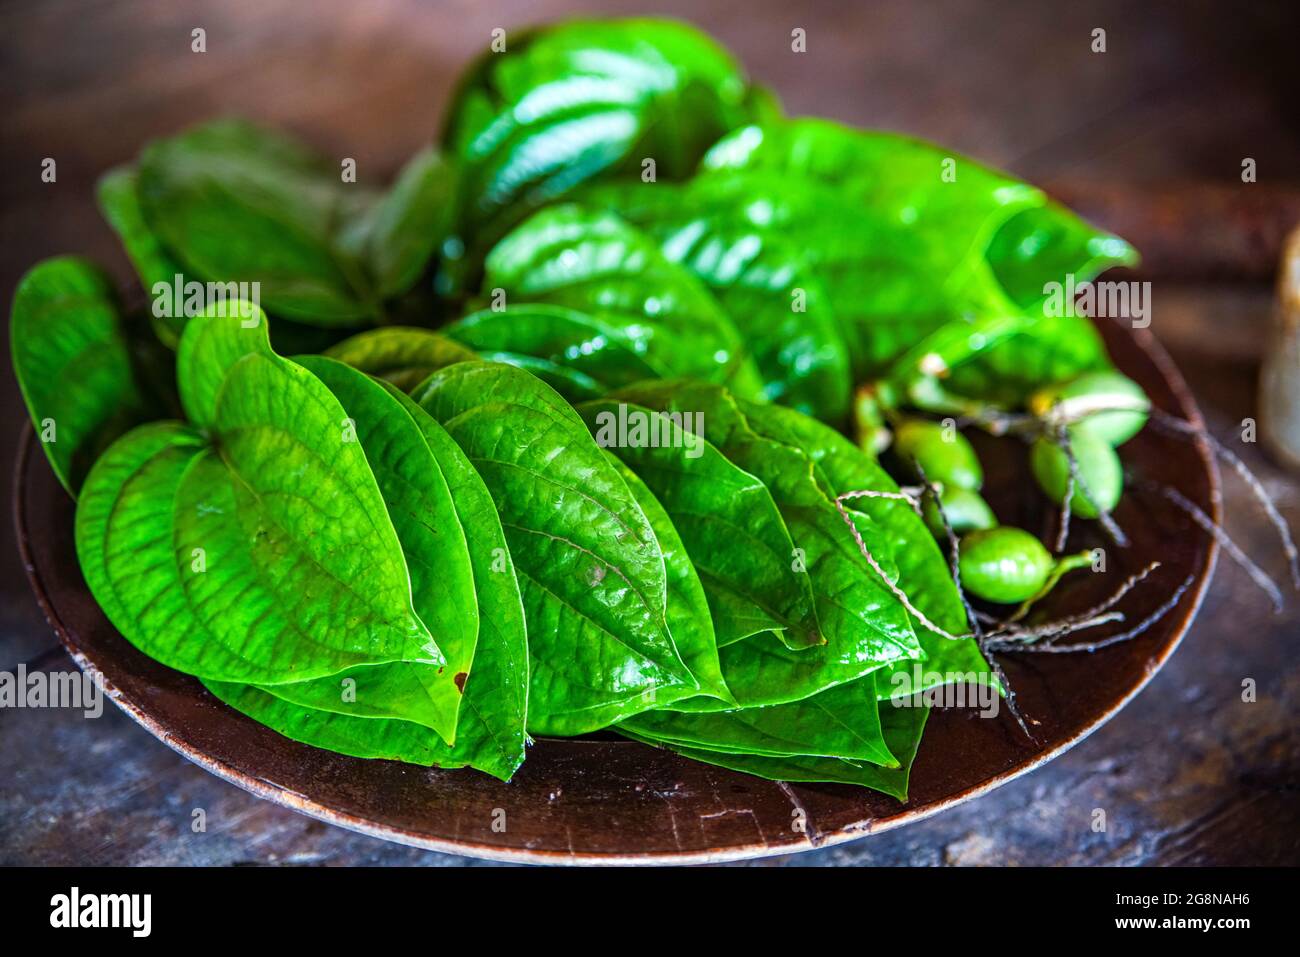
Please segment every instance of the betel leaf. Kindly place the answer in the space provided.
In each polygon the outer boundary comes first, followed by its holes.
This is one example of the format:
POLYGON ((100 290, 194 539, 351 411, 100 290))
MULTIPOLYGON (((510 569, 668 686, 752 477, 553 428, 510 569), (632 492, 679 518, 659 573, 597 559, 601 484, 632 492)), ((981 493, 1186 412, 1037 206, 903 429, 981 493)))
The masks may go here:
POLYGON ((475 312, 442 329, 444 334, 478 351, 484 358, 514 364, 540 375, 538 367, 548 370, 543 378, 572 402, 642 379, 673 373, 656 363, 657 356, 646 353, 638 330, 566 307, 538 304, 525 304, 475 312))
MULTIPOLYGON (((302 707, 280 697, 281 687, 263 690, 247 685, 207 682, 209 688, 230 705, 295 740, 360 757, 383 757, 446 768, 471 766, 507 781, 524 760, 528 678, 528 654, 522 601, 499 518, 485 485, 459 447, 431 417, 393 386, 387 386, 392 397, 419 426, 448 485, 456 513, 465 534, 472 565, 478 634, 469 671, 456 679, 464 688, 454 746, 447 746, 426 728, 414 723, 302 707)), ((468 609, 458 605, 453 611, 469 615, 468 609)))
POLYGON ((365 266, 369 277, 380 297, 394 297, 407 291, 420 279, 430 261, 450 231, 454 212, 455 172, 443 157, 431 148, 424 148, 413 156, 399 172, 391 188, 350 225, 342 241, 365 266))
MULTIPOLYGON (((98 182, 96 191, 100 210, 120 240, 145 290, 153 290, 157 284, 171 285, 184 270, 162 244, 145 220, 138 197, 138 173, 134 166, 122 166, 109 171, 98 182)), ((165 310, 165 315, 153 315, 153 326, 159 337, 168 347, 175 348, 184 325, 184 316, 179 310, 165 310)))
MULTIPOLYGON (((611 397, 660 411, 701 413, 706 439, 728 458, 767 486, 788 528, 796 550, 791 557, 791 568, 808 573, 823 644, 791 650, 770 632, 719 649, 724 678, 737 701, 746 707, 799 700, 831 686, 859 678, 894 660, 916 657, 921 652, 906 610, 860 552, 818 474, 813 460, 797 448, 766 438, 751 428, 735 399, 718 386, 680 381, 649 382, 620 391, 611 397)), ((859 529, 882 571, 892 579, 897 576, 890 543, 867 520, 859 529)), ((708 703, 689 702, 684 710, 718 710, 708 703)))
POLYGON ((1076 313, 1070 293, 1111 267, 1135 265, 1138 256, 1124 240, 1093 227, 1058 204, 1050 203, 1042 207, 1023 210, 1005 222, 992 238, 985 257, 1009 297, 1033 319, 1023 329, 953 368, 947 387, 958 394, 1018 406, 1041 384, 1068 381, 1084 373, 1111 367, 1101 335, 1089 319, 1076 313), (1049 290, 1057 290, 1054 303, 1049 290))
POLYGON ((369 463, 400 542, 410 576, 413 607, 439 648, 445 661, 436 668, 399 664, 356 667, 327 681, 293 683, 267 689, 278 696, 310 707, 364 716, 397 717, 418 722, 439 730, 456 728, 462 688, 469 673, 479 629, 472 570, 466 540, 446 480, 422 430, 383 384, 336 360, 320 357, 300 357, 297 361, 330 389, 348 414, 349 441, 359 442, 369 463), (348 695, 341 695, 341 682, 347 682, 348 695))
POLYGON ((953 232, 953 241, 967 244, 966 252, 981 254, 995 230, 1017 210, 1040 206, 1045 200, 1040 190, 942 147, 896 133, 854 129, 830 120, 802 116, 746 127, 735 131, 712 146, 700 165, 705 174, 765 171, 833 186, 853 206, 860 205, 882 220, 924 232, 953 232))
POLYGON ((344 226, 374 200, 343 184, 337 168, 286 136, 240 121, 216 121, 149 144, 139 156, 138 193, 147 224, 190 275, 199 280, 259 282, 262 301, 271 312, 321 324, 352 325, 375 313, 376 291, 364 285, 361 263, 340 248, 344 226))
POLYGON ((531 671, 528 726, 531 732, 574 734, 594 730, 649 707, 696 693, 699 685, 679 655, 665 620, 667 580, 663 554, 652 528, 630 490, 569 405, 536 377, 506 364, 460 363, 435 373, 412 397, 448 430, 481 475, 498 508, 523 593, 529 637, 531 671))
MULTIPOLYGON (((877 497, 861 497, 845 501, 845 507, 857 521, 864 515, 889 543, 899 575, 898 584, 915 607, 949 634, 963 635, 968 629, 964 608, 949 570, 948 561, 932 538, 926 534, 923 521, 905 501, 877 497)), ((876 461, 835 430, 813 420, 776 407, 744 405, 750 426, 772 438, 804 450, 814 461, 834 495, 863 490, 897 492, 898 486, 876 461)), ((938 683, 963 680, 956 676, 975 675, 977 680, 991 680, 988 667, 973 640, 953 641, 925 628, 919 621, 913 625, 923 652, 925 678, 917 685, 910 676, 915 662, 900 662, 890 667, 889 676, 877 675, 877 686, 888 686, 888 693, 898 697, 938 683)))
MULTIPOLYGON (((417 608, 430 625, 438 621, 435 611, 423 611, 432 602, 447 606, 443 615, 471 620, 477 625, 477 644, 452 680, 464 690, 454 746, 445 745, 417 723, 379 718, 334 705, 318 709, 285 685, 262 689, 230 684, 207 683, 213 694, 292 739, 362 757, 388 757, 438 767, 474 767, 508 781, 524 760, 526 703, 528 699, 528 646, 525 635, 523 606, 500 523, 490 495, 465 455, 433 418, 390 384, 386 393, 419 428, 451 495, 456 518, 464 532, 471 561, 473 594, 466 603, 430 581, 421 589, 419 561, 410 560, 417 608)), ((315 359, 312 364, 323 369, 329 360, 315 359)), ((448 668, 456 667, 448 650, 448 668)), ((412 547, 403 539, 409 557, 412 547)))
POLYGON ((898 766, 883 737, 874 676, 867 677, 832 688, 800 701, 787 704, 716 713, 684 713, 667 710, 650 711, 625 720, 618 727, 664 743, 709 750, 780 757, 806 756, 865 761, 885 766, 898 766))
POLYGON ((184 563, 181 581, 194 613, 221 644, 280 673, 283 682, 333 675, 352 666, 400 660, 433 668, 443 664, 442 654, 412 607, 410 579, 394 527, 362 447, 351 438, 348 414, 327 387, 301 366, 276 356, 267 344, 265 315, 247 303, 245 317, 205 315, 190 320, 177 353, 183 402, 194 423, 207 431, 213 443, 192 461, 176 488, 173 531, 177 561, 184 563))
POLYGON ((495 246, 487 259, 482 294, 487 300, 503 296, 507 304, 544 303, 583 311, 618 329, 657 368, 712 381, 726 382, 740 394, 757 396, 762 388, 756 369, 735 326, 703 284, 684 267, 666 259, 652 238, 610 213, 567 204, 538 211, 495 246))
POLYGON ((634 19, 572 22, 502 37, 505 47, 487 52, 470 68, 454 96, 442 138, 462 168, 461 228, 471 262, 532 209, 557 199, 577 185, 603 175, 625 171, 642 173, 644 160, 654 160, 656 176, 675 179, 690 175, 703 152, 728 130, 773 110, 749 106, 746 79, 735 61, 712 40, 687 25, 666 20, 634 19))
POLYGON ((116 438, 150 415, 153 404, 137 379, 124 325, 109 278, 89 261, 74 257, 59 257, 39 263, 20 279, 11 308, 10 339, 15 375, 39 439, 59 481, 75 496, 96 457, 116 438))
POLYGON ((79 563, 90 590, 110 621, 138 649, 164 664, 188 673, 251 681, 283 680, 286 670, 282 664, 266 664, 243 655, 241 646, 227 646, 211 635, 190 604, 181 577, 196 567, 176 554, 173 537, 174 496, 184 474, 208 444, 202 435, 182 423, 166 421, 141 425, 119 439, 99 458, 88 476, 77 505, 75 535, 79 563))
MULTIPOLYGON (((442 765, 448 754, 448 748, 433 731, 419 724, 395 719, 368 718, 304 707, 275 696, 253 685, 224 682, 204 679, 204 684, 210 692, 227 705, 286 737, 312 746, 355 757, 389 759, 427 767, 436 766, 463 767, 464 763, 442 765)), ((509 773, 496 775, 508 781, 509 773)))
POLYGON ((688 194, 702 189, 696 184, 626 182, 600 185, 578 195, 582 202, 617 212, 656 238, 668 259, 681 263, 706 284, 743 335, 764 380, 763 397, 833 422, 841 421, 847 412, 851 387, 848 350, 821 280, 804 249, 745 219, 740 210, 721 204, 700 209, 690 202, 688 194))
POLYGON ((359 333, 325 350, 324 354, 392 384, 404 392, 408 392, 436 371, 455 362, 477 360, 477 353, 442 334, 425 329, 409 327, 386 327, 359 333))
POLYGON ((629 432, 628 421, 647 422, 660 412, 606 398, 582 404, 577 408, 600 445, 611 450, 643 480, 666 510, 683 541, 707 594, 718 646, 725 646, 765 630, 788 631, 787 641, 798 648, 821 641, 809 576, 793 571, 794 543, 769 490, 760 480, 733 464, 701 436, 687 436, 681 421, 659 418, 661 433, 657 441, 629 432))
POLYGON ((806 249, 823 280, 851 346, 856 376, 871 376, 930 331, 954 319, 1010 307, 983 255, 998 228, 1019 211, 1044 204, 1041 191, 944 149, 896 134, 853 130, 822 119, 779 120, 738 130, 717 143, 704 158, 695 196, 717 191, 733 194, 732 203, 757 224, 777 231, 806 249))
POLYGON ((387 194, 344 180, 339 167, 286 136, 241 121, 219 120, 149 144, 139 157, 135 191, 144 224, 169 257, 181 265, 188 279, 206 282, 258 284, 260 300, 273 314, 318 326, 356 326, 386 316, 386 300, 409 289, 423 272, 448 228, 451 172, 428 150, 416 155, 387 194))
MULTIPOLYGON (((842 783, 863 786, 891 795, 901 801, 907 800, 909 778, 929 712, 925 706, 897 708, 889 704, 881 704, 880 717, 886 745, 900 766, 894 768, 878 766, 867 762, 815 757, 776 757, 752 754, 740 754, 674 745, 661 745, 691 759, 777 781, 817 783, 842 783)), ((631 739, 655 745, 660 743, 632 732, 623 731, 631 739)))
POLYGON ((720 668, 717 645, 707 600, 698 575, 668 514, 644 482, 612 453, 607 453, 653 530, 663 556, 667 580, 665 618, 679 655, 699 686, 701 694, 732 705, 736 704, 726 687, 720 668))
POLYGON ((479 620, 478 640, 464 691, 455 745, 448 755, 438 758, 439 766, 450 767, 465 763, 507 780, 524 760, 529 677, 527 633, 521 594, 499 513, 484 482, 460 447, 430 415, 391 384, 389 389, 420 428, 445 477, 469 548, 479 620))

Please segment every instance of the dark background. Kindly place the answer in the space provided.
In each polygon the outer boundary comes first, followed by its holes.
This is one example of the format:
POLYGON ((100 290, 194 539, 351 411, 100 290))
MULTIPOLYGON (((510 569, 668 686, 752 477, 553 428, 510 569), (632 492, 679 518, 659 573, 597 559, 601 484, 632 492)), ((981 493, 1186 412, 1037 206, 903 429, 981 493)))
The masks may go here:
MULTIPOLYGON (((1155 287, 1153 327, 1196 391, 1210 428, 1246 457, 1293 525, 1300 525, 1300 484, 1239 439, 1241 419, 1254 415, 1258 361, 1264 347, 1280 229, 1300 221, 1299 5, 1292 3, 833 2, 800 4, 772 1, 572 4, 555 0, 425 3, 412 0, 229 0, 219 3, 160 0, 6 0, 0 11, 0 83, 5 107, 0 140, 0 290, 7 302, 20 275, 42 257, 68 251, 93 256, 129 283, 130 267, 92 203, 94 179, 151 138, 216 114, 238 113, 286 127, 333 154, 356 157, 361 178, 383 179, 438 130, 452 82, 497 27, 513 28, 578 12, 681 15, 716 35, 789 110, 922 135, 1048 187, 1143 248, 1155 287), (58 160, 58 183, 40 182, 40 163, 47 156, 58 160), (793 27, 807 30, 808 53, 789 51, 793 27), (1258 161, 1258 183, 1240 183, 1244 157, 1258 161), (189 50, 194 27, 207 29, 207 53, 189 50), (1091 52, 1091 31, 1106 29, 1107 53, 1091 52)), ((1144 693, 1114 720, 1064 758, 977 801, 920 824, 844 846, 764 863, 838 864, 1236 864, 1300 862, 1299 596, 1277 617, 1242 572, 1224 563, 1181 650, 1144 693), (1240 701, 1245 678, 1257 681, 1259 701, 1240 701), (1107 832, 1090 830, 1095 807, 1107 812, 1107 832)), ((474 863, 353 835, 260 801, 196 768, 110 707, 98 721, 60 710, 0 710, 0 863, 474 863), (208 833, 190 833, 191 811, 206 810, 208 833)), ((41 617, 19 565, 7 510, 0 552, 0 668, 73 668, 41 617)), ((1224 491, 1228 530, 1278 578, 1285 574, 1274 539, 1248 496, 1229 477, 1224 491)), ((26 415, 7 364, 0 383, 0 449, 13 450, 26 415)))

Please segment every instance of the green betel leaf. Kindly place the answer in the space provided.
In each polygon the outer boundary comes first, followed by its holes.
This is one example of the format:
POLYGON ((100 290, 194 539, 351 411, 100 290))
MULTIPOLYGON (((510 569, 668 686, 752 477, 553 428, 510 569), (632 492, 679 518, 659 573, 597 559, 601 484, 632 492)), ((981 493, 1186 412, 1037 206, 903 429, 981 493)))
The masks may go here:
POLYGON ((348 412, 344 441, 361 443, 399 539, 410 576, 413 607, 446 660, 438 668, 403 663, 362 666, 324 680, 281 685, 265 689, 278 696, 309 707, 368 717, 394 717, 421 723, 450 737, 457 725, 462 689, 469 672, 479 629, 474 582, 466 540, 444 475, 419 426, 382 384, 340 362, 322 357, 302 357, 297 361, 325 384, 348 412))
POLYGON ((700 196, 731 193, 731 199, 711 198, 709 203, 726 202, 761 227, 772 230, 805 249, 823 281, 849 343, 856 377, 873 376, 927 333, 952 320, 1014 308, 985 259, 985 251, 997 230, 1019 211, 1044 204, 1041 191, 936 146, 894 134, 853 130, 822 119, 781 120, 739 130, 720 141, 704 160, 697 188, 700 196))
POLYGON ((191 606, 181 578, 193 571, 200 556, 178 556, 173 539, 174 496, 186 471, 206 449, 205 437, 179 422, 158 422, 138 427, 114 443, 94 464, 78 501, 75 530, 78 559, 90 590, 113 625, 139 650, 168 666, 192 674, 253 681, 282 680, 286 668, 243 657, 240 645, 226 646, 210 634, 191 606))
MULTIPOLYGON (((678 753, 695 760, 777 781, 816 783, 842 783, 863 786, 888 794, 901 801, 906 801, 910 773, 928 716, 928 707, 895 708, 891 705, 880 705, 880 718, 886 744, 899 767, 883 767, 866 762, 816 757, 779 757, 751 754, 740 754, 671 745, 664 745, 678 753)), ((659 743, 625 731, 628 737, 650 744, 659 743)))
MULTIPOLYGON (((274 315, 325 328, 369 324, 388 315, 392 298, 409 291, 426 269, 446 235, 451 220, 454 173, 433 151, 421 151, 404 167, 390 191, 383 192, 345 181, 339 166, 289 138, 242 121, 219 120, 149 144, 139 158, 133 191, 124 179, 106 182, 105 211, 120 233, 150 289, 159 266, 173 260, 190 281, 257 285, 259 299, 274 315)), ((184 320, 172 320, 177 334, 184 320)))
MULTIPOLYGON (((134 166, 124 166, 110 170, 97 183, 97 199, 101 212, 120 240, 145 290, 153 290, 157 284, 172 285, 183 270, 181 266, 161 243, 145 220, 138 196, 138 172, 134 166)), ((170 348, 175 348, 184 325, 184 316, 179 310, 168 310, 166 315, 153 317, 153 326, 160 339, 170 348)))
POLYGON ((1122 239, 1097 229, 1056 203, 1022 211, 1003 224, 990 243, 986 258, 1010 298, 1034 319, 1019 332, 952 369, 947 387, 958 394, 1017 406, 1044 383, 1067 381, 1090 371, 1110 368, 1111 364, 1102 340, 1091 320, 1075 312, 1072 291, 1111 267, 1136 265, 1136 251, 1122 239))
POLYGON ((613 454, 609 452, 609 458, 629 488, 654 532, 664 559, 667 578, 666 621, 681 659, 690 670, 703 695, 730 704, 736 704, 723 680, 718 657, 718 649, 706 597, 695 568, 670 517, 645 483, 613 454))
POLYGON ((648 739, 672 745, 738 754, 750 754, 777 757, 817 757, 864 761, 884 766, 898 766, 884 740, 877 703, 876 679, 872 675, 835 687, 795 703, 715 713, 685 713, 668 710, 651 711, 630 718, 618 726, 648 739))
POLYGON ((528 677, 528 655, 522 600, 498 515, 485 486, 462 451, 434 420, 391 384, 388 391, 420 428, 450 488, 458 519, 464 529, 473 566, 479 631, 470 672, 463 680, 464 692, 454 746, 448 746, 422 725, 406 721, 364 717, 304 707, 278 697, 279 687, 263 690, 247 685, 207 682, 209 689, 226 703, 292 739, 353 756, 386 758, 445 768, 471 766, 508 782, 525 758, 528 677))
POLYGON ((324 354, 392 384, 403 392, 408 392, 439 369, 457 362, 479 359, 475 352, 442 334, 425 329, 408 327, 386 327, 359 333, 326 350, 324 354))
MULTIPOLYGON (((735 698, 745 707, 800 700, 829 687, 859 678, 893 661, 917 657, 921 651, 906 610, 859 551, 812 459, 800 450, 762 434, 749 423, 734 399, 719 387, 681 381, 644 383, 610 397, 661 411, 702 414, 705 438, 732 462, 764 483, 781 513, 796 549, 790 557, 791 570, 808 573, 823 643, 791 650, 773 633, 760 634, 720 649, 724 677, 735 698)), ((878 565, 892 580, 898 576, 890 543, 869 521, 860 522, 860 531, 878 565)), ((682 710, 719 710, 709 703, 686 702, 682 710)))
POLYGON ((450 231, 454 211, 455 173, 442 156, 431 148, 425 148, 412 157, 401 170, 390 190, 352 224, 346 242, 363 262, 378 294, 387 298, 406 292, 418 281, 450 231))
POLYGON ((188 566, 192 555, 203 554, 203 573, 182 573, 182 581, 196 614, 221 643, 251 659, 283 670, 283 682, 330 675, 357 665, 406 661, 441 667, 444 658, 412 607, 410 581, 398 538, 361 445, 352 439, 349 415, 328 388, 304 368, 273 354, 266 342, 266 318, 252 306, 249 319, 205 315, 191 320, 181 340, 178 361, 186 407, 211 436, 212 446, 193 460, 176 489, 174 529, 177 557, 188 566), (218 389, 209 387, 224 368, 218 389))
POLYGON ((636 381, 674 374, 655 362, 657 356, 645 353, 646 338, 640 330, 561 306, 526 304, 479 311, 461 319, 441 331, 479 352, 485 359, 513 364, 539 375, 572 402, 636 381))
POLYGON ((291 139, 241 121, 217 121, 150 144, 139 157, 138 194, 147 224, 193 279, 260 283, 261 299, 272 312, 323 325, 355 324, 376 312, 375 291, 365 285, 361 264, 341 251, 341 232, 347 222, 374 198, 347 190, 338 169, 291 139))
MULTIPOLYGON (((862 497, 846 501, 845 506, 857 518, 864 517, 884 534, 891 548, 899 575, 897 584, 928 619, 951 634, 960 635, 968 631, 964 608, 950 572, 948 561, 933 538, 925 534, 924 522, 906 502, 885 498, 862 497)), ((765 434, 803 449, 815 462, 834 495, 861 490, 897 492, 897 483, 868 455, 836 431, 816 421, 773 407, 750 404, 743 405, 752 426, 765 434)), ((960 678, 942 676, 973 675, 979 680, 992 680, 989 669, 973 640, 952 641, 914 622, 914 629, 923 651, 925 680, 918 686, 909 680, 914 661, 898 662, 877 677, 877 685, 897 697, 960 678), (909 676, 908 681, 893 679, 899 674, 909 676)))
POLYGON ((524 760, 529 677, 527 632, 520 588, 499 514, 486 485, 460 447, 430 415, 390 384, 389 389, 420 428, 447 481, 458 518, 466 536, 473 573, 479 625, 478 640, 465 684, 455 747, 437 761, 442 768, 467 764, 507 780, 524 760))
POLYGON ((502 38, 506 48, 485 53, 467 74, 454 97, 442 139, 464 170, 460 225, 472 259, 530 211, 563 195, 575 186, 602 175, 623 172, 643 175, 645 159, 654 160, 654 175, 665 178, 688 177, 701 156, 724 132, 769 111, 749 102, 746 80, 737 63, 709 38, 684 24, 661 20, 576 21, 502 38))
POLYGON ((499 511, 523 593, 529 637, 531 668, 528 726, 531 732, 576 734, 595 729, 659 703, 697 693, 698 685, 679 655, 665 621, 668 580, 662 551, 647 519, 629 489, 568 404, 541 381, 519 369, 495 363, 461 363, 438 372, 412 395, 457 441, 484 480, 499 511))
MULTIPOLYGON (((442 764, 450 756, 447 747, 432 730, 415 723, 392 719, 359 717, 304 707, 275 696, 253 685, 204 680, 204 684, 210 692, 227 705, 292 740, 349 756, 395 760, 422 766, 461 767, 464 763, 442 764)), ((509 773, 495 775, 505 780, 509 779, 509 773)))
POLYGON ((809 576, 793 571, 794 543, 769 490, 759 479, 737 467, 701 436, 687 434, 683 420, 672 421, 652 409, 604 398, 577 407, 599 444, 613 452, 636 473, 658 499, 681 536, 706 592, 718 646, 725 646, 765 630, 788 631, 787 641, 798 648, 821 641, 809 576), (645 424, 657 417, 661 435, 652 443, 645 424))
POLYGON ((150 415, 151 405, 135 376, 131 351, 109 278, 89 261, 73 257, 60 257, 39 263, 20 280, 11 308, 10 341, 15 375, 39 439, 58 479, 75 497, 94 460, 116 438, 150 415))
POLYGON ((579 194, 579 200, 596 208, 611 208, 656 238, 668 260, 682 264, 706 284, 742 334, 763 378, 763 397, 832 422, 841 421, 847 413, 851 388, 848 349, 826 291, 805 250, 745 218, 742 211, 728 203, 706 204, 702 209, 691 201, 694 195, 709 190, 708 181, 702 184, 628 183, 605 184, 579 194))
POLYGON ((667 260, 653 239, 612 214, 565 204, 536 213, 494 247, 487 260, 481 295, 486 299, 504 298, 509 305, 543 303, 583 311, 620 332, 620 341, 633 343, 645 362, 665 374, 694 376, 709 381, 726 382, 740 394, 758 396, 762 384, 738 331, 705 286, 683 266, 667 260))
POLYGON ((1042 205, 1044 198, 1040 190, 937 145, 895 133, 855 129, 829 120, 806 117, 774 121, 737 130, 713 145, 700 165, 705 174, 765 171, 833 186, 849 204, 862 205, 874 216, 920 231, 953 233, 953 241, 968 245, 965 251, 981 255, 993 233, 1013 212, 1042 205))

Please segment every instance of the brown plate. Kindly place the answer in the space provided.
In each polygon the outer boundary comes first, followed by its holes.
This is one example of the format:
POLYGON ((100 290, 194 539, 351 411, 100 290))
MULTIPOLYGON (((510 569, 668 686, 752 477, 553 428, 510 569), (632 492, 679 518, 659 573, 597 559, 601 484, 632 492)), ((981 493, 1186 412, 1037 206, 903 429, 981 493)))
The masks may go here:
MULTIPOLYGON (((37 599, 60 639, 81 667, 98 669, 115 703, 166 744, 203 767, 252 793, 319 819, 393 841, 448 852, 511 861, 563 863, 701 863, 778 854, 835 844, 925 817, 1003 784, 1062 753, 1116 713, 1154 674, 1176 647, 1198 607, 1216 561, 1217 546, 1160 495, 1129 489, 1115 515, 1133 542, 1126 550, 1108 546, 1108 574, 1077 573, 1051 596, 1055 615, 1083 610, 1110 593, 1124 577, 1156 559, 1163 566, 1121 606, 1133 623, 1155 610, 1189 574, 1195 581, 1176 606, 1142 637, 1090 655, 1005 655, 1001 660, 1039 742, 1033 745, 1020 734, 1005 707, 995 719, 982 719, 972 710, 935 710, 914 767, 908 803, 852 786, 779 784, 701 764, 661 750, 620 740, 539 740, 509 785, 470 770, 449 771, 341 756, 291 741, 221 704, 193 678, 171 670, 138 652, 116 632, 88 593, 75 558, 72 502, 55 480, 29 429, 21 443, 16 465, 14 510, 19 546, 37 599), (799 808, 808 824, 798 830, 799 808)), ((1145 430, 1121 450, 1128 469, 1175 488, 1218 519, 1218 474, 1207 448, 1145 430)), ((1002 521, 1049 536, 1055 518, 1029 477, 1024 449, 1011 441, 979 441, 987 476, 986 493, 1002 521)), ((1200 424, 1200 415, 1180 375, 1152 337, 1106 322, 1100 326, 1117 367, 1139 382, 1159 407, 1200 424)), ((1070 547, 1106 546, 1092 522, 1077 524, 1070 547)))

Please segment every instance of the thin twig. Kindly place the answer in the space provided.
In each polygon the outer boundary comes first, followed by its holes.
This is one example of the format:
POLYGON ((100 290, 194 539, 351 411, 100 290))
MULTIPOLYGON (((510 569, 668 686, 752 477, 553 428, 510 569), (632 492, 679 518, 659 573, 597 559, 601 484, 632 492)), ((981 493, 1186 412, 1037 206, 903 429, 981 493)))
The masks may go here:
POLYGON ((1087 644, 1060 645, 1049 643, 1024 645, 997 649, 1031 653, 1065 654, 1070 653, 1091 653, 1138 637, 1176 606, 1195 580, 1196 572, 1189 574, 1170 597, 1134 628, 1120 634, 1087 644))
POLYGON ((1234 562, 1243 568, 1261 590, 1268 595, 1277 614, 1282 611, 1284 601, 1280 590, 1271 577, 1258 566, 1213 519, 1198 506, 1175 489, 1151 480, 1137 479, 1138 485, 1158 492, 1184 512, 1217 541, 1234 562))
POLYGON ((1266 489, 1242 459, 1205 429, 1155 407, 1150 410, 1152 423, 1166 431, 1195 436, 1203 440, 1219 458, 1227 462, 1246 484, 1263 506, 1268 517, 1282 542, 1294 587, 1300 591, 1300 556, 1286 520, 1277 509, 1266 489))
POLYGON ((1097 509, 1099 522, 1118 547, 1126 547, 1129 543, 1126 535, 1107 509, 1103 508, 1079 472, 1077 459, 1074 454, 1067 429, 1061 428, 1052 437, 1054 441, 1067 457, 1069 472, 1069 494, 1066 499, 1065 509, 1073 493, 1073 485, 1077 483, 1084 497, 1097 509))

